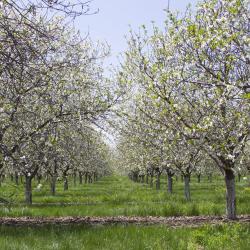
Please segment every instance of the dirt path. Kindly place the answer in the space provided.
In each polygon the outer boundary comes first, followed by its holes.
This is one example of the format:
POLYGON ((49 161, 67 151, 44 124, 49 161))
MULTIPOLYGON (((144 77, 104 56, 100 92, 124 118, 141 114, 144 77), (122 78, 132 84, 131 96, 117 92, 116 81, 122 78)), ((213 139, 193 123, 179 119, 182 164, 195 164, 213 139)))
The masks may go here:
POLYGON ((200 226, 206 224, 212 224, 233 223, 237 222, 244 223, 250 223, 250 215, 242 215, 238 216, 237 220, 231 221, 224 217, 220 216, 196 216, 188 217, 184 216, 176 217, 154 217, 150 216, 144 217, 128 217, 124 216, 112 217, 21 217, 17 218, 7 217, 0 217, 0 225, 22 226, 23 225, 27 226, 40 225, 101 225, 124 224, 150 225, 157 224, 162 224, 167 225, 173 227, 179 227, 184 226, 195 227, 200 226))

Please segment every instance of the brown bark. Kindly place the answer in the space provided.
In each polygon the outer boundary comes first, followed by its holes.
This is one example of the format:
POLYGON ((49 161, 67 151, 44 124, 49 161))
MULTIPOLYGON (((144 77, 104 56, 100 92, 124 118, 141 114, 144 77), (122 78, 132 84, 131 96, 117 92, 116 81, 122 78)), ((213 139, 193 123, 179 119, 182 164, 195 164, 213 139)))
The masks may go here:
POLYGON ((32 177, 27 175, 25 177, 25 201, 27 205, 31 205, 32 203, 32 177))
POLYGON ((236 219, 236 201, 235 184, 235 177, 234 173, 232 169, 226 169, 225 172, 226 193, 226 201, 227 215, 228 219, 236 219))

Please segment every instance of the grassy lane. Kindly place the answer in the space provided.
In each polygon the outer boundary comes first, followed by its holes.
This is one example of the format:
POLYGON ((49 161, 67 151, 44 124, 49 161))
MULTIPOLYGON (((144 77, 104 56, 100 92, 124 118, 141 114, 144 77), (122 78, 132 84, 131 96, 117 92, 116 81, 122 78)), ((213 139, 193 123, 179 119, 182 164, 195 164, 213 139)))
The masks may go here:
MULTIPOLYGON (((15 201, 15 205, 9 206, 0 205, 0 216, 116 216, 120 215, 131 216, 145 216, 149 215, 154 216, 206 215, 220 215, 225 214, 225 188, 222 178, 214 178, 212 183, 209 183, 205 177, 199 184, 195 178, 191 180, 191 190, 192 202, 186 202, 183 197, 183 183, 179 180, 178 182, 174 181, 174 195, 169 195, 166 191, 166 183, 165 178, 162 178, 161 188, 160 192, 151 188, 145 184, 135 183, 131 181, 126 177, 116 176, 111 176, 103 178, 94 184, 84 184, 75 186, 70 182, 69 191, 62 191, 63 182, 58 182, 56 196, 51 196, 49 192, 49 187, 48 183, 42 183, 43 187, 41 191, 36 191, 36 181, 34 181, 33 192, 33 197, 34 205, 28 206, 22 204, 23 200, 23 184, 16 186, 8 182, 3 183, 0 189, 0 197, 10 197, 15 201)), ((238 214, 250 214, 250 187, 247 181, 237 182, 237 196, 238 214)))
POLYGON ((71 250, 75 249, 104 250, 140 250, 153 249, 151 250, 170 249, 182 250, 186 249, 195 250, 207 249, 222 250, 229 249, 240 250, 249 249, 250 243, 250 225, 232 224, 234 225, 208 226, 204 226, 200 228, 190 229, 181 228, 175 229, 171 229, 165 226, 100 226, 96 227, 78 226, 72 226, 20 227, 0 227, 0 241, 1 249, 8 250, 25 249, 40 250, 49 249, 53 250, 60 249, 71 250))

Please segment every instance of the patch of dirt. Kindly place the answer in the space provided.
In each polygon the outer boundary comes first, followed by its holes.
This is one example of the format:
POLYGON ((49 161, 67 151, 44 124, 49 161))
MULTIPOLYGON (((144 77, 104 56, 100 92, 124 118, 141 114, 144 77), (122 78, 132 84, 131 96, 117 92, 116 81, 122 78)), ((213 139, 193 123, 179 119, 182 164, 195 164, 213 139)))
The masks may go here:
POLYGON ((135 217, 120 216, 114 217, 69 217, 71 216, 63 217, 6 217, 0 217, 0 225, 21 226, 46 225, 101 225, 124 224, 149 225, 159 224, 166 225, 173 227, 184 227, 182 226, 194 227, 201 226, 205 224, 218 224, 239 222, 240 223, 250 223, 250 215, 239 215, 236 220, 230 220, 223 216, 196 216, 188 217, 190 216, 170 217, 152 217, 154 216, 139 217, 135 216, 135 217))

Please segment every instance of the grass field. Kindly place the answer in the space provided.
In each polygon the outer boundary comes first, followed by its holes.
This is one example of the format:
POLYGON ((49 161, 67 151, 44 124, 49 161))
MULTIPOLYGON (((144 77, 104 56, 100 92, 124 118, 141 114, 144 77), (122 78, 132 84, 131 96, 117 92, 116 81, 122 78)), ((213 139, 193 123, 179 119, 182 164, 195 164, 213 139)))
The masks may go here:
POLYGON ((229 249, 240 250, 249 249, 250 243, 250 225, 232 224, 234 225, 205 226, 198 228, 185 228, 171 229, 165 226, 94 226, 90 227, 84 226, 60 226, 32 227, 0 227, 0 243, 1 249, 6 250, 25 249, 40 250, 49 249, 53 250, 60 249, 69 250, 73 249, 106 250, 143 250, 150 249, 154 250, 163 249, 173 249, 180 250, 184 249, 197 250, 205 249, 224 250, 229 249))
MULTIPOLYGON (((170 195, 166 192, 166 182, 164 177, 161 181, 161 190, 156 190, 147 185, 130 181, 127 177, 115 176, 110 176, 100 179, 97 183, 78 185, 74 186, 70 181, 69 191, 63 191, 63 185, 60 181, 57 185, 57 194, 51 197, 48 183, 42 183, 43 187, 40 192, 35 190, 37 184, 34 180, 33 193, 33 206, 26 206, 23 202, 23 184, 16 186, 7 180, 0 189, 0 196, 11 200, 15 203, 9 206, 0 205, 0 216, 88 216, 104 216, 131 215, 144 216, 148 215, 159 216, 198 215, 218 215, 225 214, 225 192, 224 183, 221 177, 214 178, 210 184, 205 177, 200 184, 195 178, 191 180, 191 190, 192 200, 188 203, 183 197, 183 183, 174 181, 174 194, 170 195)), ((250 245, 250 224, 232 224, 210 225, 194 228, 185 227, 179 228, 171 228, 165 225, 102 225, 88 226, 84 225, 18 226, 0 226, 0 249, 7 250, 30 250, 59 249, 70 250, 76 249, 99 250, 144 250, 149 249, 156 250, 160 249, 193 250, 211 249, 218 250, 233 249, 248 250, 250 245)), ((250 214, 250 190, 248 181, 237 182, 237 192, 238 214, 250 214)))
MULTIPOLYGON (((22 203, 24 199, 24 191, 23 184, 16 186, 9 181, 3 183, 0 189, 0 197, 10 198, 15 202, 10 206, 0 205, 0 216, 64 216, 68 215, 75 216, 106 216, 131 215, 144 216, 148 215, 157 216, 204 215, 220 215, 225 214, 225 187, 223 179, 220 177, 214 178, 212 183, 208 182, 207 178, 202 179, 200 184, 195 178, 191 180, 191 202, 185 201, 183 193, 183 184, 180 180, 173 183, 174 194, 170 195, 166 192, 166 180, 162 177, 161 190, 158 191, 151 188, 146 184, 135 183, 131 181, 126 177, 115 176, 101 178, 98 182, 91 184, 74 185, 70 182, 69 191, 63 191, 61 181, 57 185, 57 192, 55 196, 51 196, 48 183, 42 183, 43 187, 41 191, 35 191, 37 183, 33 180, 33 199, 34 205, 28 206, 22 203)), ((237 214, 250 214, 250 192, 249 181, 236 182, 237 190, 237 214)))

